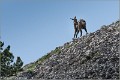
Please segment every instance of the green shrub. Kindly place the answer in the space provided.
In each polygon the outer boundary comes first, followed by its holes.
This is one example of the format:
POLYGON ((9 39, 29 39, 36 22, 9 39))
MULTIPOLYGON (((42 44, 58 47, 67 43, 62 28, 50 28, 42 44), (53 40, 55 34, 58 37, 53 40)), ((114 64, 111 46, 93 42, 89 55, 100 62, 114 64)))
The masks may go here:
POLYGON ((57 54, 61 53, 61 50, 58 48, 54 49, 56 50, 51 51, 52 54, 57 54))

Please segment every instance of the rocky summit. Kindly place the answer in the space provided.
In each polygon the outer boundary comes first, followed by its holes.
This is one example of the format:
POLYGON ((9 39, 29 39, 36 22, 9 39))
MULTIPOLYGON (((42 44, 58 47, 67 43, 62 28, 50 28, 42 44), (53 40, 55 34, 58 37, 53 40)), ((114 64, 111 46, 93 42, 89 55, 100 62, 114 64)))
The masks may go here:
POLYGON ((109 25, 104 25, 98 30, 92 33, 90 33, 72 41, 66 43, 62 46, 57 47, 55 48, 57 49, 53 50, 46 55, 36 61, 25 66, 23 71, 18 73, 17 76, 13 76, 8 79, 10 79, 14 80, 19 79, 69 79, 67 80, 76 79, 119 79, 119 56, 119 46, 120 36, 119 38, 120 32, 120 22, 119 20, 109 25))

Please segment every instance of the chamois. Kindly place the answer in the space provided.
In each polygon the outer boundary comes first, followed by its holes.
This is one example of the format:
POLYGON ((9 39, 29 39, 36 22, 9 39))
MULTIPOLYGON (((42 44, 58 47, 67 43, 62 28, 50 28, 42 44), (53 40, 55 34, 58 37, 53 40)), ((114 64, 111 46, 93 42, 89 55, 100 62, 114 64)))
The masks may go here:
POLYGON ((74 27, 74 38, 77 38, 78 26, 77 27, 78 23, 75 15, 74 19, 70 18, 72 21, 73 19, 74 27))
POLYGON ((77 36, 79 32, 81 32, 81 36, 80 37, 82 36, 82 30, 83 28, 86 32, 87 35, 88 33, 87 32, 86 25, 86 21, 82 19, 81 18, 78 22, 77 29, 77 36))

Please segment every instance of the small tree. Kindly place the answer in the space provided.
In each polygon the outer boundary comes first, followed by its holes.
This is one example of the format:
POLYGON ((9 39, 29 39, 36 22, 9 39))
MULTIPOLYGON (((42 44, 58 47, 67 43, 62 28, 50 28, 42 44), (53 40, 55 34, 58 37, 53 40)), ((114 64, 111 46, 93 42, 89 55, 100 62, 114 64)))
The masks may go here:
POLYGON ((23 64, 23 63, 20 57, 17 57, 16 63, 14 64, 12 64, 14 59, 14 55, 10 52, 10 46, 9 44, 7 48, 3 50, 4 42, 1 42, 0 40, 0 66, 1 64, 0 69, 1 69, 0 72, 1 75, 0 76, 5 77, 10 76, 23 69, 21 68, 23 64))
POLYGON ((4 49, 2 48, 4 44, 5 43, 0 41, 0 51, 4 49))
POLYGON ((9 46, 2 52, 1 53, 1 76, 7 76, 11 75, 11 63, 13 62, 14 58, 13 54, 10 52, 10 46, 9 46))
POLYGON ((22 69, 23 63, 23 62, 20 57, 17 57, 17 59, 13 66, 14 68, 15 75, 17 72, 24 70, 22 69))

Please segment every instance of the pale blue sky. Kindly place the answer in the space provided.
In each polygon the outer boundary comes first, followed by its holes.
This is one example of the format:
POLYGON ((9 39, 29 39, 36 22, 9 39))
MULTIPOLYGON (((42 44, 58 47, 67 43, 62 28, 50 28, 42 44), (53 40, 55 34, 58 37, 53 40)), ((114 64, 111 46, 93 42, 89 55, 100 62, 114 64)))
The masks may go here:
MULTIPOLYGON (((24 64, 27 64, 31 62, 35 61, 42 56, 53 50, 57 47, 62 45, 67 42, 72 41, 74 30, 73 25, 73 21, 69 19, 75 16, 76 16, 78 20, 81 18, 85 19, 87 23, 87 29, 89 33, 97 30, 101 28, 102 25, 107 25, 119 19, 119 0, 1 0, 0 3, 0 29, 1 40, 5 42, 5 47, 7 47, 7 45, 11 45, 11 51, 15 56, 20 56, 24 62, 24 64)), ((83 31, 83 35, 85 35, 85 31, 83 31)))

